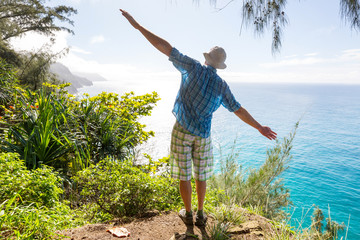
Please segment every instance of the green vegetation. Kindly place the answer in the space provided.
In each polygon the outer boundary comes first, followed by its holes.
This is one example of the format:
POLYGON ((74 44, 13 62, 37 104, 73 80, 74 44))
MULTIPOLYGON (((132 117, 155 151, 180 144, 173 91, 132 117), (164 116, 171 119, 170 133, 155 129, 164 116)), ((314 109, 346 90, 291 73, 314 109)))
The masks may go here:
POLYGON ((46 0, 2 0, 2 4, 0 8, 1 17, 0 22, 1 29, 0 34, 2 42, 3 41, 19 36, 29 31, 41 33, 47 35, 53 35, 54 32, 64 30, 73 33, 69 28, 55 24, 56 21, 66 22, 70 24, 74 24, 69 17, 78 12, 74 9, 63 5, 52 7, 46 6, 46 0))
POLYGON ((163 176, 152 177, 158 166, 168 159, 158 162, 152 161, 146 166, 133 166, 131 159, 133 155, 135 147, 145 141, 155 133, 144 130, 145 125, 139 123, 138 118, 149 115, 159 98, 156 93, 136 96, 132 92, 120 97, 112 93, 102 93, 97 96, 91 97, 85 94, 81 98, 77 98, 64 91, 66 84, 57 86, 48 84, 34 91, 24 89, 17 79, 17 71, 1 58, 0 71, 1 104, 0 109, 0 216, 0 236, 17 239, 50 239, 56 230, 78 226, 82 224, 116 217, 137 216, 151 209, 167 210, 179 207, 180 200, 177 186, 170 178, 163 176), (107 198, 102 198, 103 194, 107 194, 107 198), (96 217, 90 214, 96 212, 96 217), (103 201, 98 201, 97 197, 103 201))
POLYGON ((7 152, 17 152, 25 162, 28 169, 36 169, 43 163, 61 171, 65 175, 70 175, 106 157, 116 158, 122 160, 133 151, 136 146, 152 136, 153 132, 144 131, 144 126, 137 121, 140 117, 149 115, 154 105, 159 99, 157 93, 147 94, 143 96, 136 96, 132 93, 126 94, 120 98, 117 94, 109 93, 102 93, 94 97, 84 95, 80 101, 62 89, 67 85, 56 86, 48 84, 36 91, 24 90, 19 86, 6 87, 11 97, 5 104, 0 106, 4 113, 2 117, 4 130, 0 133, 2 144, 1 149, 7 152))
MULTIPOLYGON (((91 97, 86 94, 76 97, 69 94, 64 89, 68 84, 53 85, 58 81, 48 72, 48 66, 60 55, 47 53, 47 47, 36 53, 18 53, 9 47, 9 39, 29 31, 34 31, 49 35, 62 29, 71 32, 68 28, 55 25, 56 21, 72 23, 69 17, 77 11, 66 6, 46 7, 44 1, 28 0, 26 1, 5 1, 0 8, 0 168, 0 239, 50 239, 56 237, 56 230, 84 225, 86 223, 102 222, 116 218, 138 217, 152 210, 178 210, 181 206, 178 183, 170 178, 168 171, 159 172, 160 167, 168 169, 169 157, 154 161, 148 155, 149 163, 141 166, 134 165, 134 149, 155 134, 150 131, 145 131, 145 126, 139 122, 140 117, 149 116, 159 97, 156 92, 137 97, 132 91, 121 96, 113 93, 104 93, 91 97)), ((274 220, 273 225, 279 230, 276 234, 269 235, 268 239, 336 239, 338 231, 344 228, 329 217, 323 230, 323 216, 320 209, 316 209, 309 229, 300 229, 295 231, 288 225, 284 207, 290 205, 289 192, 284 186, 280 175, 289 167, 291 156, 290 152, 297 125, 294 132, 267 152, 266 160, 260 168, 243 172, 236 159, 238 153, 234 152, 222 160, 221 172, 210 180, 206 200, 206 210, 217 220, 217 224, 209 229, 210 239, 229 239, 228 230, 233 225, 238 225, 246 219, 239 207, 246 208, 249 212, 260 214, 274 220)))
POLYGON ((319 207, 315 206, 313 216, 311 217, 312 221, 312 223, 310 231, 312 238, 316 240, 325 239, 337 239, 338 237, 338 232, 344 230, 345 227, 344 224, 339 224, 336 222, 332 221, 330 214, 330 208, 329 211, 329 216, 326 220, 326 225, 324 231, 323 230, 323 224, 324 216, 322 212, 319 208, 319 207))
MULTIPOLYGON (((86 94, 78 98, 67 93, 64 89, 65 85, 56 85, 46 84, 41 88, 34 91, 24 89, 17 79, 17 75, 14 69, 2 59, 0 70, 1 89, 4 89, 1 96, 0 118, 0 235, 6 238, 21 239, 30 239, 53 238, 56 230, 83 225, 87 222, 102 222, 116 218, 123 218, 140 216, 151 210, 178 210, 181 206, 177 182, 172 180, 167 171, 157 175, 160 166, 168 166, 168 157, 154 162, 148 155, 149 163, 143 166, 134 166, 134 148, 151 137, 154 133, 143 130, 145 126, 139 123, 139 118, 150 115, 152 109, 159 98, 156 93, 136 96, 132 92, 120 97, 112 93, 103 93, 93 97, 86 94)), ((227 231, 230 226, 239 224, 244 221, 244 214, 237 209, 241 207, 278 221, 286 219, 286 214, 283 209, 290 204, 289 193, 282 182, 281 175, 289 166, 291 158, 290 152, 297 125, 294 132, 268 150, 264 164, 258 169, 251 169, 247 172, 242 171, 236 160, 238 153, 233 152, 224 159, 221 171, 209 181, 209 189, 206 199, 206 209, 219 222, 208 231, 213 239, 228 239, 227 231)), ((345 228, 328 218, 323 232, 321 210, 316 210, 311 228, 293 232, 286 224, 276 226, 282 230, 277 236, 271 235, 269 239, 282 239, 297 235, 299 239, 306 239, 309 235, 314 239, 336 239, 338 231, 345 228)))
POLYGON ((18 158, 17 154, 11 153, 2 153, 0 156, 0 172, 1 176, 0 183, 0 202, 3 202, 16 196, 18 196, 18 201, 25 205, 35 203, 42 206, 51 207, 55 206, 60 201, 60 195, 63 191, 61 187, 61 178, 49 167, 45 165, 33 171, 27 170, 23 161, 18 158))
POLYGON ((85 208, 91 219, 96 219, 103 221, 126 216, 130 217, 135 216, 140 216, 150 210, 171 210, 178 207, 181 203, 178 187, 177 183, 167 176, 152 176, 144 171, 141 167, 134 167, 131 160, 126 160, 122 162, 114 161, 108 159, 104 159, 97 164, 91 166, 77 174, 74 178, 75 181, 82 190, 80 194, 82 203, 81 205, 85 208))
MULTIPOLYGON (((112 93, 102 93, 97 96, 91 97, 86 94, 79 98, 68 94, 64 89, 65 85, 57 85, 46 84, 36 91, 26 90, 18 83, 15 70, 4 61, 1 61, 1 86, 4 91, 0 113, 0 170, 0 236, 16 239, 30 239, 53 238, 56 230, 83 225, 88 222, 102 222, 116 218, 123 218, 140 216, 151 210, 178 210, 181 206, 177 183, 170 178, 168 171, 157 174, 160 167, 168 167, 168 157, 154 162, 150 157, 148 165, 134 166, 134 148, 154 134, 143 130, 145 126, 139 123, 138 119, 143 116, 148 116, 159 98, 156 93, 139 96, 129 93, 121 97, 112 93)), ((344 228, 329 217, 324 232, 322 226, 321 210, 316 210, 311 228, 294 231, 286 224, 278 224, 279 221, 287 218, 283 208, 290 205, 289 192, 282 183, 281 175, 289 166, 291 158, 290 152, 297 125, 294 132, 268 150, 265 162, 259 169, 251 169, 247 172, 242 171, 236 160, 238 153, 234 152, 225 158, 220 172, 209 181, 209 189, 206 199, 206 209, 219 223, 208 230, 212 239, 228 239, 227 230, 233 225, 238 225, 244 221, 244 216, 239 207, 245 208, 272 219, 280 232, 270 235, 268 239, 291 239, 295 234, 299 240, 310 236, 314 239, 336 239, 338 231, 344 228)))
POLYGON ((223 203, 219 206, 216 206, 211 212, 213 217, 215 218, 217 222, 222 223, 227 223, 233 225, 239 225, 244 222, 245 222, 245 218, 240 208, 236 205, 235 204, 229 205, 223 203))
POLYGON ((210 235, 215 239, 229 239, 227 232, 230 226, 238 225, 242 223, 244 218, 244 211, 239 210, 244 207, 247 212, 264 216, 272 220, 273 228, 278 230, 266 235, 266 239, 314 239, 321 240, 338 238, 338 232, 344 230, 344 224, 339 224, 331 219, 329 209, 329 216, 326 220, 326 226, 323 230, 322 223, 324 218, 321 210, 316 206, 312 218, 312 223, 308 228, 304 227, 295 230, 289 225, 290 219, 284 209, 291 205, 289 190, 284 185, 281 177, 282 173, 288 169, 292 157, 290 152, 292 148, 292 143, 294 139, 299 122, 297 123, 292 133, 281 141, 277 140, 275 146, 267 151, 265 163, 257 169, 250 169, 246 172, 242 171, 242 166, 237 164, 237 157, 239 154, 234 149, 236 142, 234 142, 232 152, 223 159, 220 173, 212 177, 209 182, 209 189, 211 189, 206 199, 206 207, 213 217, 217 220, 218 224, 209 229, 210 235))
POLYGON ((54 4, 49 4, 50 1, 44 0, 2 0, 0 7, 0 58, 13 65, 18 73, 17 77, 20 83, 30 89, 35 90, 42 87, 42 83, 49 82, 58 82, 49 71, 50 64, 67 52, 67 48, 57 53, 53 53, 50 49, 51 45, 55 43, 56 39, 54 37, 56 32, 62 31, 73 32, 67 25, 71 26, 74 22, 69 18, 78 12, 75 9, 62 5, 55 6, 54 4), (10 43, 11 39, 22 36, 29 32, 34 32, 45 35, 50 37, 50 42, 42 47, 38 52, 28 52, 27 51, 17 52, 12 49, 10 43), (61 23, 65 23, 65 25, 60 26, 61 23))
POLYGON ((258 169, 249 169, 248 172, 243 172, 242 167, 237 164, 237 158, 238 153, 235 153, 233 149, 231 154, 222 160, 221 172, 213 177, 209 182, 209 188, 213 189, 224 190, 224 194, 219 200, 226 205, 235 204, 244 207, 249 207, 258 209, 267 217, 273 219, 283 219, 286 215, 283 208, 291 204, 289 190, 284 187, 283 180, 280 176, 289 166, 291 155, 290 153, 298 124, 296 124, 294 131, 288 138, 284 138, 282 143, 278 139, 275 146, 267 151, 265 163, 258 169))
POLYGON ((13 153, 0 153, 0 235, 0 239, 46 239, 53 235, 56 230, 65 228, 69 228, 84 224, 85 222, 82 218, 78 217, 76 210, 72 210, 62 199, 63 192, 60 175, 51 168, 44 165, 36 170, 27 170, 25 166, 24 161, 19 159, 18 155, 13 153))
POLYGON ((219 222, 213 226, 209 227, 208 226, 209 237, 210 239, 208 240, 229 240, 231 239, 228 233, 228 232, 230 225, 231 224, 219 222))

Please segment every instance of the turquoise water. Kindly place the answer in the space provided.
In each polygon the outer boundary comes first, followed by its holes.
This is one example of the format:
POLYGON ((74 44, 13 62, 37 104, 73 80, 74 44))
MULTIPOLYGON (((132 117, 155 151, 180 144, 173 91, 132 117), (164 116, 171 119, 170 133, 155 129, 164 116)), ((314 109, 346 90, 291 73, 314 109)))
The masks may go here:
MULTIPOLYGON (((282 176, 285 180, 286 185, 291 191, 291 199, 294 204, 294 208, 290 210, 293 224, 303 222, 302 227, 308 227, 313 210, 311 206, 315 204, 323 210, 324 216, 328 218, 328 209, 330 208, 331 218, 339 223, 344 222, 347 226, 350 217, 347 239, 360 239, 360 96, 360 86, 332 85, 282 85, 232 84, 233 92, 258 121, 269 126, 278 133, 279 137, 287 136, 296 122, 300 119, 300 124, 295 138, 292 152, 293 156, 289 170, 282 176)), ((232 143, 231 139, 237 138, 237 143, 240 147, 240 157, 239 162, 246 167, 255 167, 263 164, 266 148, 272 146, 255 131, 240 123, 237 119, 229 117, 225 110, 220 110, 214 119, 213 139, 222 144, 226 142, 228 150, 232 143)), ((346 230, 341 236, 346 236, 346 230)))
MULTIPOLYGON (((340 223, 344 222, 348 227, 347 239, 353 240, 360 239, 360 91, 360 85, 311 85, 289 84, 258 84, 228 83, 240 103, 262 124, 267 125, 277 132, 279 138, 286 137, 293 129, 296 122, 300 120, 292 151, 293 158, 287 172, 283 175, 286 185, 291 191, 291 199, 294 205, 289 211, 292 215, 292 225, 302 221, 302 227, 308 227, 313 210, 311 208, 313 204, 319 206, 323 211, 325 218, 328 217, 328 209, 330 208, 332 219, 340 223)), ((215 114, 213 119, 212 136, 215 149, 214 153, 217 171, 219 167, 220 146, 223 155, 228 154, 236 139, 236 149, 240 151, 239 162, 245 168, 261 166, 265 159, 266 150, 275 144, 261 136, 256 130, 246 125, 233 114, 221 107, 215 114)), ((95 83, 93 87, 83 89, 80 91, 95 94, 101 91, 110 91, 120 93, 133 90, 138 94, 157 90, 162 98, 151 117, 143 120, 157 135, 143 149, 155 157, 162 157, 168 154, 171 128, 175 118, 171 115, 171 108, 176 95, 178 86, 176 82, 162 81, 157 84, 146 85, 138 83, 124 84, 117 82, 95 83)), ((341 236, 346 236, 346 229, 341 236)))

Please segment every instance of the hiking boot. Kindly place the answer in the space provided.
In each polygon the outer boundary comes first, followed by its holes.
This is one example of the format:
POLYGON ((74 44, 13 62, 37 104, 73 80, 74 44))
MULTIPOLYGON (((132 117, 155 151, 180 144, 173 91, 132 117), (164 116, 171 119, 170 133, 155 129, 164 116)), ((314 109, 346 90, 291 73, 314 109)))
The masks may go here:
POLYGON ((188 216, 186 215, 186 211, 185 209, 181 209, 179 213, 180 220, 181 219, 184 223, 185 225, 189 226, 193 226, 193 219, 192 212, 190 216, 188 216))
POLYGON ((204 212, 202 216, 198 215, 198 214, 197 212, 196 217, 195 225, 200 228, 203 227, 205 227, 206 226, 207 218, 206 214, 204 212))

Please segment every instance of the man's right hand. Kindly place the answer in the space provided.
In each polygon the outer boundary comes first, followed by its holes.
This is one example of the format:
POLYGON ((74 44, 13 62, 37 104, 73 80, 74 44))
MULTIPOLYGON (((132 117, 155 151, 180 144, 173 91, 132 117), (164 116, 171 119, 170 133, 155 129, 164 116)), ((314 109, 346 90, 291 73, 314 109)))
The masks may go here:
POLYGON ((120 10, 122 14, 129 22, 135 29, 139 30, 144 37, 158 50, 164 54, 169 57, 171 53, 172 49, 172 46, 165 40, 159 37, 143 27, 127 12, 124 10, 120 9, 120 10))
POLYGON ((139 29, 140 27, 140 25, 129 13, 122 9, 120 9, 120 10, 122 14, 129 22, 135 29, 139 29))

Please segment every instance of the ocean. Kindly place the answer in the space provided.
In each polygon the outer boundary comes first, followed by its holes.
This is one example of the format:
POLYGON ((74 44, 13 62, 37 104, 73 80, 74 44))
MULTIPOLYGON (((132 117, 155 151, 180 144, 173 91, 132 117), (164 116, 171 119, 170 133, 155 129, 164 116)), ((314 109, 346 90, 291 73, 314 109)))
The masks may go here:
MULTIPOLYGON (((323 211, 325 218, 329 217, 329 209, 331 213, 331 219, 339 223, 343 223, 347 226, 340 236, 352 240, 360 239, 360 85, 311 84, 267 83, 239 83, 229 82, 230 88, 237 99, 250 113, 257 121, 272 128, 278 135, 279 140, 287 137, 299 120, 299 126, 293 143, 292 156, 289 169, 281 176, 289 189, 293 206, 288 210, 292 217, 291 223, 294 227, 300 225, 304 228, 310 226, 313 210, 312 205, 319 206, 323 211)), ((157 91, 162 99, 154 109, 152 115, 140 120, 147 125, 147 130, 153 130, 156 135, 145 145, 139 148, 138 155, 140 159, 143 152, 149 153, 154 159, 168 156, 171 130, 175 120, 171 112, 172 107, 180 82, 174 81, 158 80, 160 81, 117 81, 95 82, 93 86, 80 89, 80 93, 84 92, 94 95, 103 91, 119 93, 134 91, 136 95, 157 91)), ((274 142, 263 137, 254 129, 244 123, 221 106, 218 111, 214 114, 211 133, 214 147, 215 165, 215 173, 220 167, 220 153, 224 155, 229 154, 234 145, 239 154, 238 163, 242 165, 243 169, 259 167, 265 160, 266 150, 274 146, 274 142)))

